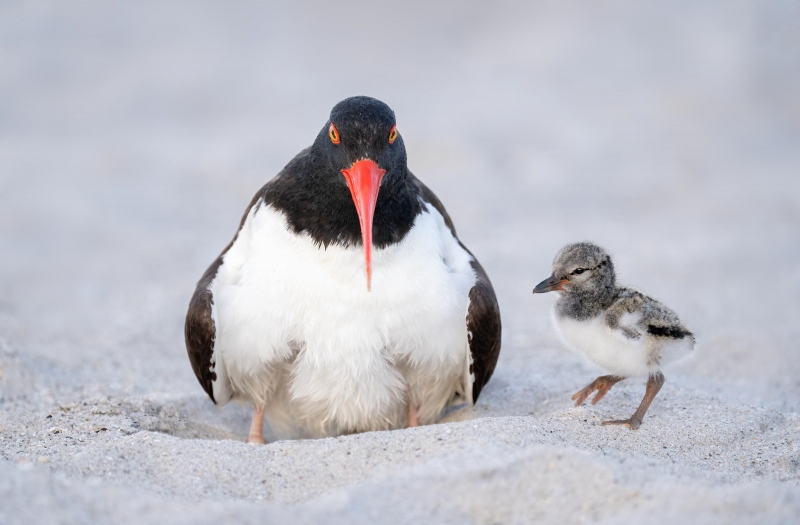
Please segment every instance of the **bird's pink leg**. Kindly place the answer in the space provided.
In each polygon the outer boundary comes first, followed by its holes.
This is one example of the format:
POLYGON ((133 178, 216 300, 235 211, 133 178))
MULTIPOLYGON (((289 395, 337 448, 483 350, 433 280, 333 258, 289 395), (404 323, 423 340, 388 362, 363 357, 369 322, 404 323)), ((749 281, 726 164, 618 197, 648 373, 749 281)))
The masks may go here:
POLYGON ((619 425, 626 426, 632 430, 637 430, 641 424, 644 416, 652 402, 660 390, 664 383, 665 379, 662 373, 659 371, 649 377, 646 388, 646 392, 640 405, 633 415, 628 420, 620 420, 604 421, 601 425, 619 425))
POLYGON ((419 424, 417 411, 417 407, 414 405, 413 401, 409 400, 408 407, 408 426, 409 428, 413 427, 417 427, 419 424))
POLYGON ((265 444, 265 440, 263 436, 263 425, 264 407, 255 407, 249 434, 247 441, 248 444, 265 444))

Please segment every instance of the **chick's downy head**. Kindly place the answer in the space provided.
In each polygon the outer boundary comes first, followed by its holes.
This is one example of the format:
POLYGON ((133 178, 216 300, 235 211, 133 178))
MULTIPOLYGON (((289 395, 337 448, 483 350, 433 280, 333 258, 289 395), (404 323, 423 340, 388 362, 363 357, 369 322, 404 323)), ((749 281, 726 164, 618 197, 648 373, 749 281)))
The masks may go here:
POLYGON ((600 247, 591 243, 583 242, 568 245, 561 249, 555 257, 552 268, 552 275, 536 286, 533 293, 543 293, 551 291, 557 291, 568 294, 576 293, 585 294, 604 293, 615 287, 615 275, 610 256, 600 247))

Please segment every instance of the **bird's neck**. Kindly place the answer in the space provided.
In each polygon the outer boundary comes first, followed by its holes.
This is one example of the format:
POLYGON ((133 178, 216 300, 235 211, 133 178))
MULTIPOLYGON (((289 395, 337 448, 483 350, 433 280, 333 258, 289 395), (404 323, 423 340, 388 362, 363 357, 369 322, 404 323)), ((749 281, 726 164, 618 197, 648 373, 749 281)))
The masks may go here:
POLYGON ((562 296, 556 304, 556 308, 558 315, 576 320, 586 320, 594 318, 610 306, 613 301, 616 291, 614 286, 597 290, 583 291, 579 290, 573 291, 562 296))
MULTIPOLYGON (((358 216, 350 192, 340 174, 334 172, 309 154, 292 162, 278 175, 264 196, 265 203, 271 205, 283 212, 295 233, 307 233, 320 245, 360 246, 363 242, 358 216)), ((418 193, 405 166, 400 166, 386 172, 380 188, 373 220, 373 247, 382 248, 401 241, 410 230, 422 209, 418 193)))

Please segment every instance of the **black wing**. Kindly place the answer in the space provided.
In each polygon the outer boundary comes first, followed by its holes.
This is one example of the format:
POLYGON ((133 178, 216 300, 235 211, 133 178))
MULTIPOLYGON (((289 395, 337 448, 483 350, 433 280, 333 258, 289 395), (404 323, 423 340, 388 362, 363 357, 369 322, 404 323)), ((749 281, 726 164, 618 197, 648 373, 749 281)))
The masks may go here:
MULTIPOLYGON (((469 305, 466 320, 469 337, 469 344, 473 362, 470 368, 470 373, 474 375, 473 386, 473 403, 477 402, 480 393, 491 377, 496 365, 501 347, 501 320, 499 306, 491 283, 484 269, 468 249, 459 241, 460 246, 472 256, 471 265, 477 276, 475 283, 469 294, 469 305)), ((416 183, 424 200, 435 208, 443 217, 447 226, 458 240, 455 228, 443 205, 433 192, 420 181, 414 177, 416 183)))

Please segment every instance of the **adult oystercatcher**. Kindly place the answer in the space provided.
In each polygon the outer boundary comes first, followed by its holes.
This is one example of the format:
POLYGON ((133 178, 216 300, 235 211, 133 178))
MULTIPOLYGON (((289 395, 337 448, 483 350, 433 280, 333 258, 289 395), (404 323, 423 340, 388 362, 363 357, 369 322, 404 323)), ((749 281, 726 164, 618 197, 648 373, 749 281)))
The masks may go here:
POLYGON ((556 255, 552 268, 552 275, 534 287, 533 294, 558 291, 560 295, 553 312, 553 321, 559 335, 565 344, 609 371, 611 375, 601 376, 572 396, 578 407, 596 390, 592 405, 601 400, 615 383, 630 377, 648 377, 645 395, 638 408, 629 419, 606 421, 602 425, 623 425, 633 430, 638 429, 649 407, 664 383, 661 367, 692 353, 695 345, 695 336, 672 310, 656 300, 633 289, 618 286, 613 264, 609 255, 599 246, 589 243, 575 243, 565 247, 556 255))
POLYGON ((360 95, 338 103, 312 145, 301 152, 251 200, 233 240, 201 277, 190 303, 185 326, 186 347, 194 372, 206 392, 217 405, 237 398, 253 403, 254 411, 248 443, 264 443, 262 428, 264 414, 278 435, 322 436, 365 431, 393 429, 435 422, 449 402, 475 402, 494 369, 500 351, 501 321, 495 294, 485 271, 457 237, 452 222, 438 198, 408 170, 405 147, 392 110, 381 101, 360 95))

